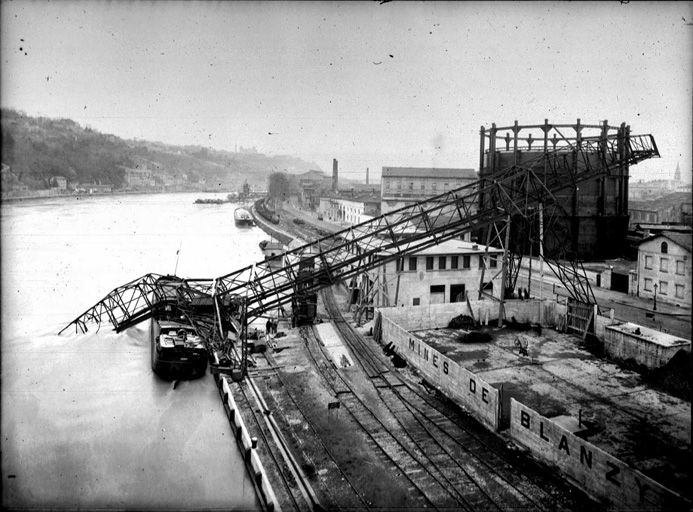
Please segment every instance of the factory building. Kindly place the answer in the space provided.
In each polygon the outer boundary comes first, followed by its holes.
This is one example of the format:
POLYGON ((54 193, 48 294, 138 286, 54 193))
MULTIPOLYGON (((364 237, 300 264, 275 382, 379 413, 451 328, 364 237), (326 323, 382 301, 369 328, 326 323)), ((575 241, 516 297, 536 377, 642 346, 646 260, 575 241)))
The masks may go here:
POLYGON ((463 302, 468 298, 476 301, 479 297, 479 287, 483 276, 483 289, 488 294, 499 297, 501 285, 502 250, 456 239, 446 241, 422 250, 414 255, 386 263, 369 272, 369 279, 380 288, 375 298, 375 303, 384 306, 425 306, 442 303, 463 302))
POLYGON ((477 180, 477 175, 474 169, 450 168, 383 167, 381 181, 381 210, 383 214, 417 202, 472 183, 477 180))
POLYGON ((318 214, 325 220, 337 223, 344 223, 352 225, 358 224, 364 222, 380 215, 380 199, 376 196, 368 194, 356 195, 357 194, 345 195, 339 195, 333 194, 319 198, 318 214))

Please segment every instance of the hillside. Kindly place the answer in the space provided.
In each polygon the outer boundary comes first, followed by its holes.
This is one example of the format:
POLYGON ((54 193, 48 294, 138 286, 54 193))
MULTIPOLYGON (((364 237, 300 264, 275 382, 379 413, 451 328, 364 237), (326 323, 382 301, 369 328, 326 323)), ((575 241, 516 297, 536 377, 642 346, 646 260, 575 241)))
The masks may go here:
POLYGON ((34 117, 9 109, 1 109, 2 131, 3 190, 9 187, 25 187, 31 190, 50 188, 54 177, 61 176, 66 178, 70 186, 81 184, 98 184, 109 185, 116 189, 126 187, 126 169, 148 169, 157 187, 175 183, 179 188, 192 189, 220 187, 226 190, 237 190, 245 180, 254 188, 266 188, 269 172, 286 169, 292 172, 302 172, 320 167, 292 156, 269 156, 253 152, 236 153, 195 146, 175 146, 157 142, 127 140, 83 127, 71 120, 34 117))

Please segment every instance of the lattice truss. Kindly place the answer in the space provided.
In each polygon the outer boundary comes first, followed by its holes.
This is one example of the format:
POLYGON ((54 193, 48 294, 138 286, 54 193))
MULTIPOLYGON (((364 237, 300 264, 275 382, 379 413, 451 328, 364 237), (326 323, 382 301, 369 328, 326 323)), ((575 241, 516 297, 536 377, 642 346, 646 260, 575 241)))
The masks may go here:
MULTIPOLYGON (((620 133, 616 136, 586 138, 562 148, 544 154, 532 160, 508 167, 492 176, 389 213, 311 242, 283 254, 280 269, 273 261, 265 261, 245 267, 215 279, 186 279, 171 293, 179 303, 190 305, 212 299, 220 338, 224 338, 231 318, 238 310, 238 304, 243 302, 247 319, 260 317, 264 313, 290 303, 295 290, 315 290, 352 277, 390 261, 409 255, 458 236, 464 231, 505 223, 510 215, 526 218, 535 212, 539 203, 543 204, 549 230, 551 217, 567 214, 554 194, 574 187, 581 182, 610 173, 625 164, 629 165, 659 155, 654 139, 651 135, 626 135, 620 133), (299 272, 299 267, 313 270, 299 272), (599 154, 598 162, 592 157, 599 154)), ((114 289, 110 294, 69 324, 85 332, 87 323, 109 321, 119 330, 152 316, 161 303, 174 300, 161 289, 161 282, 154 273, 114 289)), ((567 288, 580 300, 586 301, 579 288, 567 288)), ((568 279, 568 274, 558 271, 559 279, 568 279)))

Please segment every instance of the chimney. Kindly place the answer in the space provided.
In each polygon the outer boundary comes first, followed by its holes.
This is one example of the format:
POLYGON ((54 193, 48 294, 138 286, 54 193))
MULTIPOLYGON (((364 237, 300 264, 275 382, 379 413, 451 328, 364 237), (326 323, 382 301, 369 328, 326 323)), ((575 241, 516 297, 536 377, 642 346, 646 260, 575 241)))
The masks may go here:
POLYGON ((333 159, 333 163, 332 184, 332 191, 337 193, 338 189, 338 161, 335 159, 333 159))
POLYGON ((369 185, 369 168, 367 168, 366 171, 366 185, 369 185))

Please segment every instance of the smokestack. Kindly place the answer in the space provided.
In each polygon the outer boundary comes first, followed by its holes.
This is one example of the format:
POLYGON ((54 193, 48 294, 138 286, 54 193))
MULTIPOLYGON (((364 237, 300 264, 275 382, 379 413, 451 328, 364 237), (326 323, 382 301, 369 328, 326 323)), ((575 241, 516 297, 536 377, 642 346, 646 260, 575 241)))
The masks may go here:
POLYGON ((370 184, 369 183, 369 168, 367 168, 366 171, 366 185, 370 184))
POLYGON ((338 161, 335 159, 333 159, 333 163, 332 184, 332 191, 337 193, 338 189, 338 161))

